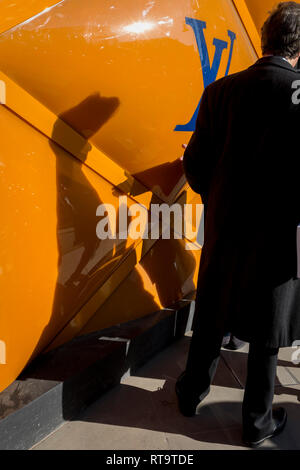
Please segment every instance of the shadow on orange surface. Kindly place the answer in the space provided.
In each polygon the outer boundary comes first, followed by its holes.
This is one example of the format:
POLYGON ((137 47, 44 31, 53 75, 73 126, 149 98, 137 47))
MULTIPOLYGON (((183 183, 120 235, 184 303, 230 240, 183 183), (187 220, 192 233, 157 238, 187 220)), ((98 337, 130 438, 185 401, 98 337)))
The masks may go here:
MULTIPOLYGON (((102 202, 96 189, 86 175, 90 170, 83 163, 92 148, 87 139, 82 141, 82 147, 77 149, 76 154, 80 154, 80 160, 70 157, 55 141, 62 141, 63 133, 62 121, 66 122, 84 138, 88 139, 98 132, 114 114, 120 105, 119 99, 115 97, 107 98, 95 93, 74 107, 61 114, 53 127, 51 146, 56 157, 57 181, 57 223, 58 273, 51 317, 40 338, 32 354, 29 362, 46 348, 72 320, 79 310, 118 266, 132 247, 127 240, 99 240, 96 235, 96 226, 100 219, 96 215, 96 209, 102 202)), ((160 305, 152 293, 146 290, 143 277, 135 269, 134 282, 130 284, 131 291, 128 298, 132 300, 132 295, 148 308, 143 314, 153 313, 183 297, 182 285, 185 280, 185 271, 192 278, 196 265, 196 261, 192 254, 185 250, 183 240, 172 239, 171 233, 171 240, 159 240, 141 260, 141 266, 155 287, 160 305)), ((163 164, 148 170, 148 174, 152 173, 152 180, 159 185, 175 170, 171 180, 174 185, 183 174, 182 162, 178 160, 170 164, 163 164), (161 167, 165 170, 162 174, 161 167)), ((130 189, 129 194, 134 196, 148 190, 136 182, 130 189)), ((113 195, 122 194, 123 183, 118 188, 112 187, 113 195)), ((128 309, 130 303, 127 297, 117 301, 128 309)), ((81 333, 77 324, 74 330, 74 337, 81 333)), ((153 194, 152 201, 157 203, 157 197, 153 194)), ((164 185, 166 192, 171 189, 164 185)), ((119 211, 117 217, 117 228, 119 219, 119 211)))

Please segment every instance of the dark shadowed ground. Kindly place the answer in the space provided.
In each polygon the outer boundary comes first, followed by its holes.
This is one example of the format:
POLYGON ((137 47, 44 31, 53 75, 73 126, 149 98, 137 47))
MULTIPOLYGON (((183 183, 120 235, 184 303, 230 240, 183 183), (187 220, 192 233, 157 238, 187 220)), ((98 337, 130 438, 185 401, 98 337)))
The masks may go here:
MULTIPOLYGON (((210 394, 205 400, 199 410, 199 415, 193 418, 185 418, 178 413, 174 387, 176 378, 184 368, 190 338, 186 336, 156 356, 133 376, 124 377, 121 384, 104 395, 75 420, 68 422, 33 448, 36 449, 59 449, 152 450, 182 450, 245 449, 241 441, 241 404, 245 379, 247 355, 247 345, 243 350, 234 352, 223 350, 217 373, 210 394)), ((288 421, 286 429, 282 435, 265 442, 261 449, 300 449, 300 435, 298 431, 300 423, 300 367, 291 363, 291 355, 295 350, 286 347, 280 351, 277 375, 276 393, 274 402, 286 407, 288 414, 288 421)))

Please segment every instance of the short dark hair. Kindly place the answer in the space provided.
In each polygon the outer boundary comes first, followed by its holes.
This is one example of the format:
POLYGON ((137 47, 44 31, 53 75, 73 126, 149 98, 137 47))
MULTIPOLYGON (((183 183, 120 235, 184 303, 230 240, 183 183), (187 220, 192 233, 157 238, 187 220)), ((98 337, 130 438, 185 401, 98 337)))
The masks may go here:
POLYGON ((293 1, 279 3, 270 13, 262 28, 262 49, 263 55, 276 55, 288 58, 296 58, 300 51, 300 4, 293 1))

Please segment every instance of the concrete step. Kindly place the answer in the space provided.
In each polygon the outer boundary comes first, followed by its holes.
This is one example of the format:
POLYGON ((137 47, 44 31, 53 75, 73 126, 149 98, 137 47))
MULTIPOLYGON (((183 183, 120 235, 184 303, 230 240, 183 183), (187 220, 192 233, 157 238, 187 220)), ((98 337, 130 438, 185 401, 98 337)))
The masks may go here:
POLYGON ((103 394, 120 383, 123 377, 131 375, 154 355, 181 337, 191 328, 194 310, 193 293, 190 297, 146 317, 77 338, 66 344, 38 357, 22 373, 15 382, 0 394, 0 449, 22 450, 30 448, 66 421, 70 420, 103 394))
MULTIPOLYGON (((222 350, 217 372, 214 378, 210 394, 205 398, 197 416, 190 418, 183 417, 179 412, 175 392, 176 379, 185 367, 190 341, 190 332, 157 354, 131 375, 122 377, 120 384, 107 392, 71 421, 65 423, 33 448, 35 450, 103 450, 108 457, 124 455, 139 455, 139 452, 152 451, 155 455, 167 452, 194 451, 199 457, 198 463, 203 462, 202 457, 197 451, 205 450, 249 450, 242 443, 242 404, 247 355, 247 344, 242 350, 234 351, 222 350)), ((300 384, 292 381, 286 369, 293 369, 296 374, 300 369, 289 361, 294 350, 290 348, 280 350, 275 391, 274 405, 284 406, 288 413, 288 421, 285 431, 280 435, 265 442, 260 450, 281 449, 300 450, 300 433, 298 432, 300 420, 300 384)))

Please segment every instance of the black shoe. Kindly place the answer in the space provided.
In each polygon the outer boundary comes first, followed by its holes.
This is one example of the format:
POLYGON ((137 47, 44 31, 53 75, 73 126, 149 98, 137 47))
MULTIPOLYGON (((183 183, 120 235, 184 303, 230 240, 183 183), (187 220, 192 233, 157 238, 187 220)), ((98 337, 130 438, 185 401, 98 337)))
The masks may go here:
POLYGON ((265 440, 276 436, 282 432, 286 424, 287 420, 287 413, 286 411, 283 407, 273 408, 273 431, 269 433, 265 436, 264 437, 257 440, 248 439, 244 433, 243 437, 243 441, 248 447, 255 448, 261 445, 265 440))
POLYGON ((223 348, 227 346, 228 345, 230 341, 231 335, 232 334, 228 333, 224 335, 222 341, 222 346, 223 348))
POLYGON ((246 345, 246 342, 240 340, 234 336, 232 335, 228 343, 223 346, 225 349, 232 350, 238 350, 242 348, 246 345))
POLYGON ((195 393, 189 385, 188 383, 188 379, 186 379, 186 374, 184 371, 178 378, 175 386, 175 390, 178 400, 178 406, 181 413, 182 414, 187 417, 191 417, 197 414, 197 408, 198 406, 210 392, 210 386, 203 392, 199 394, 195 393))

